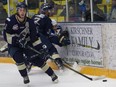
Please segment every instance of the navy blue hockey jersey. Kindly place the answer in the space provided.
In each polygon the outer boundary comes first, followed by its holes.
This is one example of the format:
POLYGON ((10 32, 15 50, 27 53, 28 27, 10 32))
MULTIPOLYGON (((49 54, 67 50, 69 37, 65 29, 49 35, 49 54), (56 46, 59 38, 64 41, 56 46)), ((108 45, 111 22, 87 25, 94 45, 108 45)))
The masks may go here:
POLYGON ((15 46, 19 46, 18 45, 17 41, 18 39, 21 35, 25 36, 25 38, 33 43, 33 42, 37 40, 36 32, 36 28, 34 23, 32 19, 31 21, 31 19, 27 17, 24 21, 25 22, 19 22, 16 17, 16 15, 12 15, 12 16, 6 19, 5 24, 5 28, 3 32, 4 39, 5 39, 7 43, 15 46))
POLYGON ((48 37, 51 30, 53 26, 52 25, 51 19, 43 14, 37 14, 33 16, 32 19, 33 19, 35 24, 36 24, 36 28, 38 32, 43 34, 44 36, 48 37))

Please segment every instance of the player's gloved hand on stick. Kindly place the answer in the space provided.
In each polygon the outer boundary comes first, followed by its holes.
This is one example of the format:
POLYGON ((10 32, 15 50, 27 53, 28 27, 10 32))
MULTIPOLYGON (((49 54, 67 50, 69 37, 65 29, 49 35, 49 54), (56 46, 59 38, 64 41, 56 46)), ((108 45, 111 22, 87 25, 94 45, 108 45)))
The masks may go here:
POLYGON ((69 32, 65 30, 65 31, 62 32, 59 37, 59 42, 64 46, 70 45, 69 34, 69 32))
POLYGON ((46 61, 50 56, 48 52, 47 46, 43 44, 42 47, 41 51, 40 49, 41 57, 42 59, 46 61))

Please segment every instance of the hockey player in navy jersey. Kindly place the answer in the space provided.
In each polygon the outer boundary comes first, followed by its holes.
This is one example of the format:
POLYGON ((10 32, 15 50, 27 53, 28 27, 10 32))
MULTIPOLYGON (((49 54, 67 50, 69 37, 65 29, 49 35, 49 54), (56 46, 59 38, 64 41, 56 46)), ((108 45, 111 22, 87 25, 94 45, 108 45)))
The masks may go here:
MULTIPOLYGON (((47 39, 51 39, 48 37, 50 37, 50 33, 52 28, 53 28, 51 21, 51 18, 50 20, 49 16, 51 12, 52 6, 50 4, 46 3, 42 4, 40 8, 39 13, 33 16, 32 18, 34 21, 34 22, 36 25, 37 32, 41 34, 42 35, 44 35, 47 39)), ((63 63, 58 53, 57 49, 53 46, 51 46, 53 47, 49 50, 49 53, 51 56, 55 61, 54 61, 57 65, 59 68, 59 69, 63 69, 64 65, 63 67, 63 63), (54 53, 53 50, 50 50, 53 49, 54 49, 54 53)), ((49 44, 52 43, 51 41, 48 45, 48 42, 47 45, 45 41, 44 45, 45 43, 49 48, 49 44)))
POLYGON ((24 79, 24 83, 26 84, 30 82, 27 72, 26 67, 25 61, 24 54, 26 55, 28 61, 33 63, 35 65, 39 67, 47 74, 52 78, 52 81, 57 82, 58 80, 58 78, 54 72, 51 68, 51 67, 48 66, 45 61, 46 61, 46 57, 44 53, 46 53, 47 52, 42 52, 43 53, 39 55, 35 52, 28 48, 28 47, 32 47, 37 50, 41 52, 42 49, 43 49, 43 45, 45 44, 41 43, 41 40, 38 36, 37 38, 36 32, 36 28, 34 23, 33 20, 32 20, 26 16, 27 10, 27 6, 24 2, 20 2, 19 4, 18 2, 16 9, 17 7, 17 13, 6 19, 5 26, 5 30, 4 28, 3 34, 4 38, 8 45, 8 51, 10 55, 14 60, 15 61, 18 68, 19 72, 23 78, 24 79))
POLYGON ((70 45, 69 34, 68 30, 63 30, 61 26, 57 24, 59 23, 56 22, 56 20, 52 19, 52 23, 53 29, 52 27, 51 31, 49 35, 49 39, 51 43, 52 41, 52 43, 61 47, 63 46, 67 46, 70 45))

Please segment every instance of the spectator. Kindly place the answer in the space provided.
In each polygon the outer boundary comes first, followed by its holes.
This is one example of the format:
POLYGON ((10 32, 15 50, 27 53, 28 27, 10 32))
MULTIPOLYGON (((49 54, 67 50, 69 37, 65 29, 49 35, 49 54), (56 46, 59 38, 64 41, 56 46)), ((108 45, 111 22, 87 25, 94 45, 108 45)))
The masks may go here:
POLYGON ((53 8, 51 16, 56 15, 57 15, 58 9, 62 9, 64 7, 61 5, 56 4, 53 0, 47 0, 47 4, 48 2, 52 7, 53 8))
POLYGON ((111 22, 116 21, 116 0, 112 0, 112 5, 111 10, 108 16, 108 21, 113 21, 111 22))
POLYGON ((35 9, 39 7, 39 3, 38 5, 39 1, 37 0, 28 0, 28 9, 35 9))
POLYGON ((70 6, 69 9, 69 22, 75 22, 79 21, 77 17, 77 14, 75 12, 75 7, 74 6, 70 6))
MULTIPOLYGON (((97 5, 97 1, 95 0, 93 2, 93 21, 105 21, 106 18, 104 13, 103 12, 97 5)), ((91 21, 91 13, 90 2, 87 0, 88 1, 84 3, 86 3, 86 8, 85 17, 85 21, 91 21)))
POLYGON ((7 13, 3 6, 3 4, 4 3, 0 2, 0 23, 4 23, 7 17, 7 13))
MULTIPOLYGON (((75 5, 74 1, 69 0, 71 1, 68 2, 68 7, 72 6, 76 6, 75 5)), ((65 6, 63 10, 60 15, 61 16, 66 16, 66 8, 65 6)))
MULTIPOLYGON (((78 9, 75 1, 74 0, 70 0, 68 3, 68 14, 69 12, 68 17, 68 22, 79 22, 80 20, 80 14, 78 14, 77 9, 78 9)), ((60 15, 60 16, 64 16, 66 21, 66 8, 64 8, 60 15)))
POLYGON ((70 6, 69 9, 69 17, 75 17, 76 15, 74 6, 70 6))
POLYGON ((75 6, 75 1, 73 0, 69 0, 68 3, 69 6, 75 6))

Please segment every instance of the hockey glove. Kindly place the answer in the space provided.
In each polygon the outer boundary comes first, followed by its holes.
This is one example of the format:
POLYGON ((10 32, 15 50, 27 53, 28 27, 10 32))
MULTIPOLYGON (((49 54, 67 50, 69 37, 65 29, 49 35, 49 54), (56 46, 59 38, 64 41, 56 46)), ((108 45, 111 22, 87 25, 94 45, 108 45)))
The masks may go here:
POLYGON ((69 35, 68 31, 63 31, 59 37, 59 43, 60 43, 64 46, 66 46, 70 44, 69 35))
POLYGON ((41 56, 42 59, 46 61, 48 60, 49 57, 50 59, 50 56, 48 52, 47 46, 46 45, 42 45, 42 48, 44 48, 40 50, 41 56))

